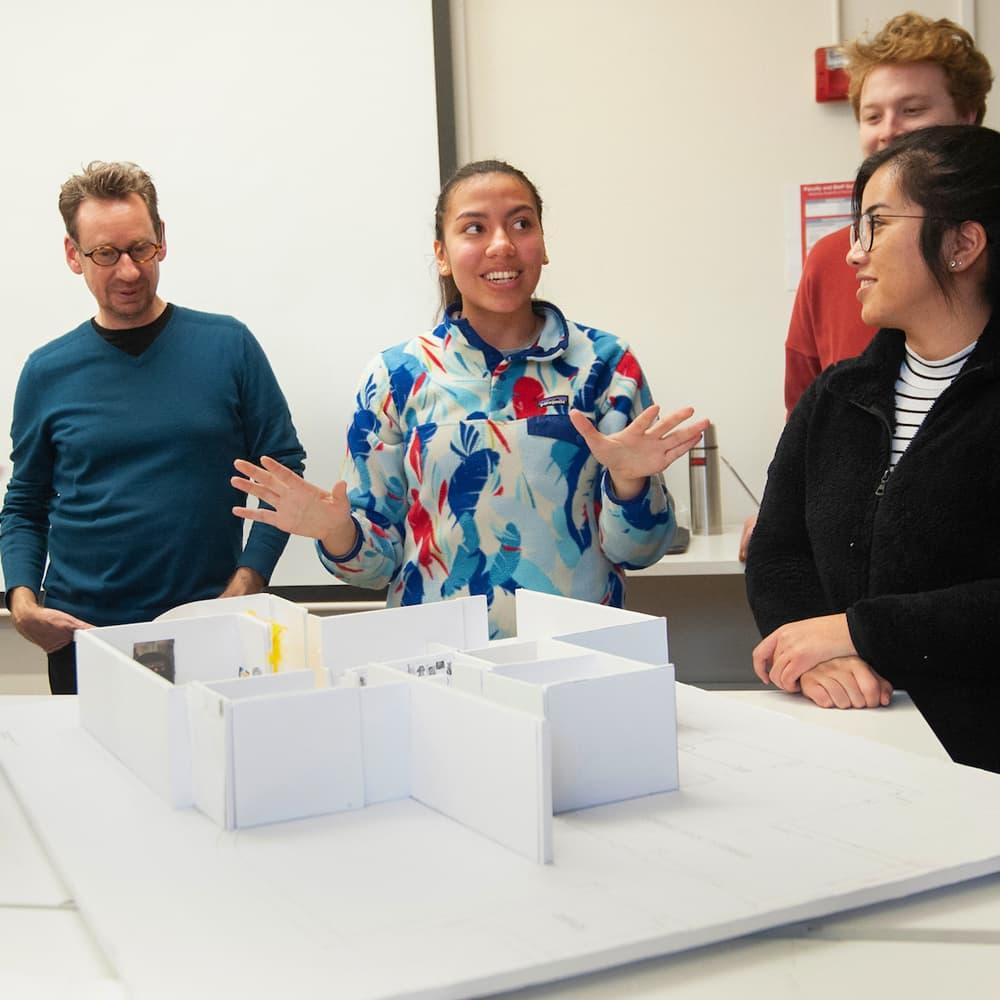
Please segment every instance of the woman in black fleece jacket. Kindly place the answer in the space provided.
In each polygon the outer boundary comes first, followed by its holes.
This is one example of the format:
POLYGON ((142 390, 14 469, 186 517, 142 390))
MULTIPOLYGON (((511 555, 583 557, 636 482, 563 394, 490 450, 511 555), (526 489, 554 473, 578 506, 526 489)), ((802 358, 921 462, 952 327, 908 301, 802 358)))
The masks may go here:
POLYGON ((953 760, 1000 772, 1000 311, 1000 145, 1000 133, 974 126, 946 126, 911 133, 865 160, 854 186, 855 238, 847 261, 857 271, 862 320, 882 328, 862 356, 830 367, 815 380, 790 417, 776 451, 747 561, 748 597, 763 639, 753 652, 757 676, 788 691, 799 691, 823 707, 857 708, 887 705, 893 687, 907 690, 953 760))

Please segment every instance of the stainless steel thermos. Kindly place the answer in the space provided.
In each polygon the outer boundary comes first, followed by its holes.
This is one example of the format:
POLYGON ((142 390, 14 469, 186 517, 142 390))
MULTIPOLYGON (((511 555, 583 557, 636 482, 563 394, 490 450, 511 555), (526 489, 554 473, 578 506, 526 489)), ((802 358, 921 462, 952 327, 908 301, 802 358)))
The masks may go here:
POLYGON ((715 425, 709 424, 704 433, 701 441, 689 453, 689 467, 691 530, 693 534, 708 535, 719 534, 723 532, 719 455, 715 425))

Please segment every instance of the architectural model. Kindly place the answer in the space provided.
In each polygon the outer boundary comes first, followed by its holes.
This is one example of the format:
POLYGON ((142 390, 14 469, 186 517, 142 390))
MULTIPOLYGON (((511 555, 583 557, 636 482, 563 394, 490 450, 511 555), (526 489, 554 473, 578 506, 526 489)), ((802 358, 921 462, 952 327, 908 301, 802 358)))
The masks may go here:
POLYGON ((318 618, 289 602, 267 595, 202 602, 180 608, 153 622, 77 632, 80 725, 176 809, 194 806, 227 830, 358 808, 409 796, 537 862, 552 861, 552 814, 677 789, 677 747, 674 672, 669 662, 665 619, 520 590, 517 595, 518 638, 489 642, 485 598, 469 598, 423 606, 318 618))

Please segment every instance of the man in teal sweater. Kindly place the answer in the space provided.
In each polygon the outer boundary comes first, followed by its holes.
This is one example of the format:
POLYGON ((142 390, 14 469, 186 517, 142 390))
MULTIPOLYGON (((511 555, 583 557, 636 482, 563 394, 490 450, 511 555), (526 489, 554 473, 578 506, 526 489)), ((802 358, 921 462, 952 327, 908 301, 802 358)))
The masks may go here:
POLYGON ((17 631, 48 653, 52 693, 76 692, 73 634, 76 628, 147 620, 184 601, 259 592, 265 586, 288 538, 265 524, 254 525, 244 549, 241 522, 230 513, 242 496, 228 484, 232 463, 236 457, 268 455, 299 473, 305 461, 285 400, 261 348, 247 328, 231 317, 202 313, 165 303, 157 294, 160 263, 167 252, 152 179, 134 164, 97 162, 63 184, 59 204, 66 225, 65 254, 70 270, 83 276, 98 305, 95 317, 29 355, 17 386, 12 425, 13 469, 0 519, 0 548, 8 603, 17 631))

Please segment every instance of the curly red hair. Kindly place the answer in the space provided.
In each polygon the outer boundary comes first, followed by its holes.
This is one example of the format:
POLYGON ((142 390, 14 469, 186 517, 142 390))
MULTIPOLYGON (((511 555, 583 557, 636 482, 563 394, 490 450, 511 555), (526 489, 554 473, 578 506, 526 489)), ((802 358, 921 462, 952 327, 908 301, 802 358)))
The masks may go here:
POLYGON ((892 18, 869 42, 859 38, 844 47, 850 78, 849 97, 857 119, 859 115, 861 91, 868 73, 878 65, 929 62, 941 66, 957 112, 963 117, 974 113, 976 124, 981 124, 986 110, 986 96, 992 87, 993 77, 988 60, 976 47, 972 35, 949 19, 933 20, 910 11, 892 18))

